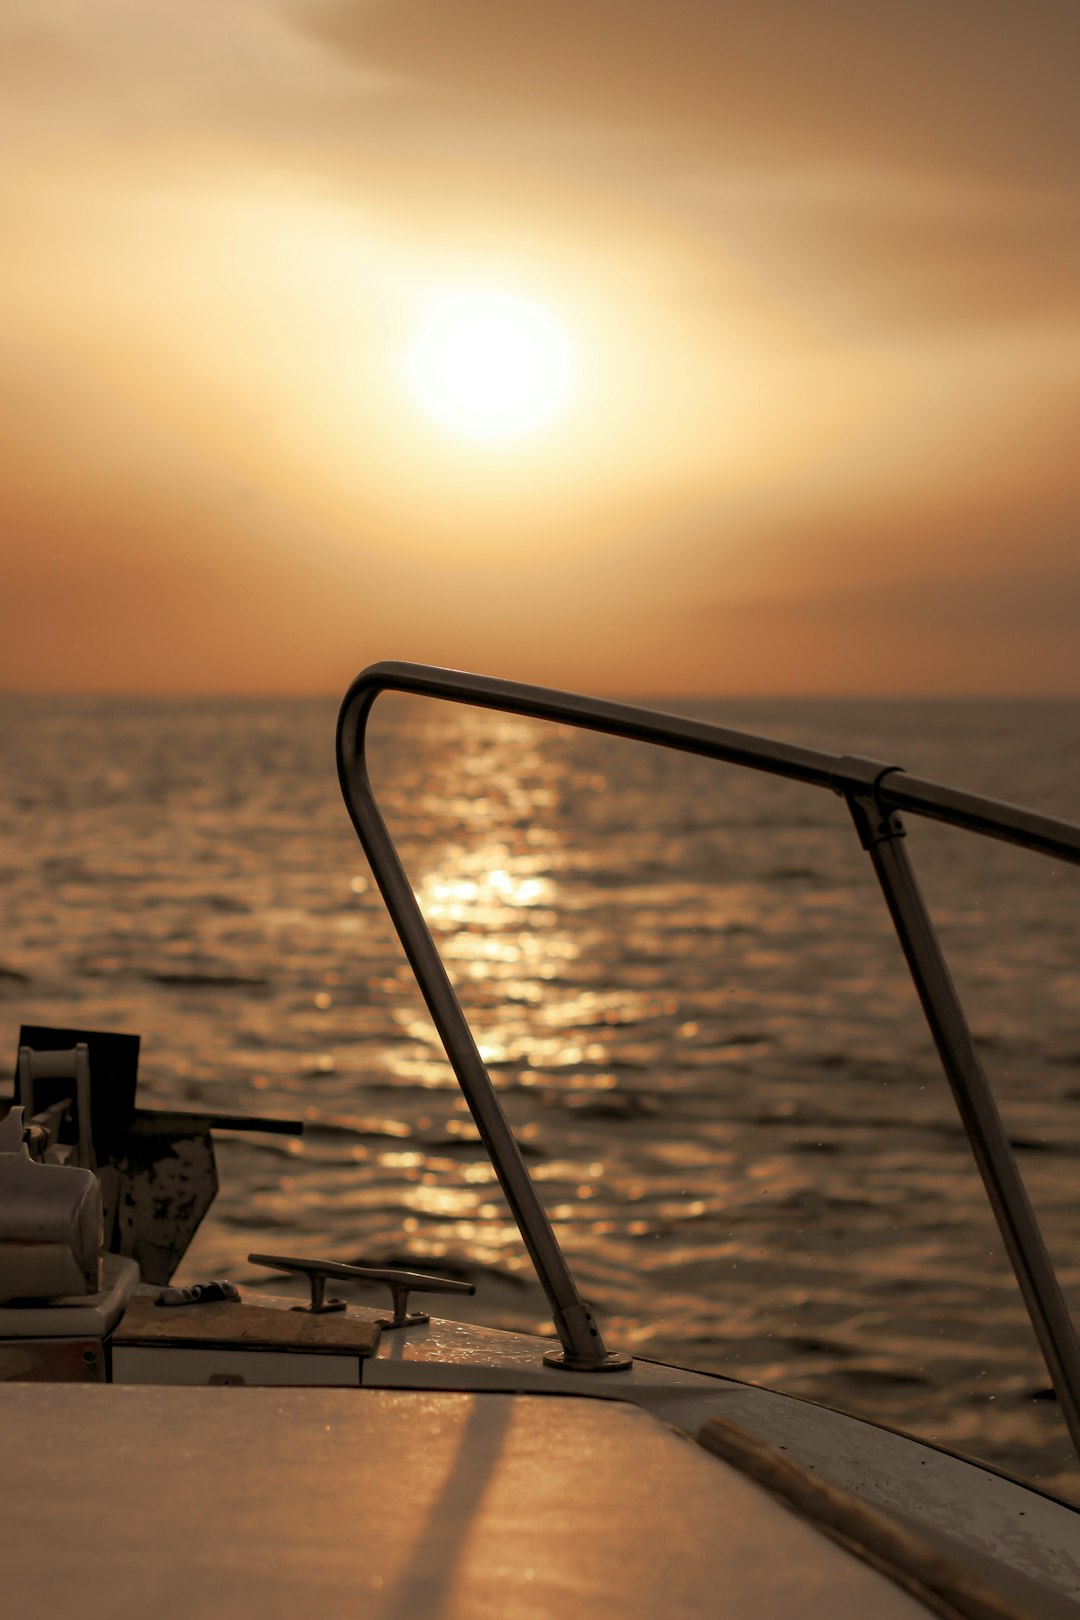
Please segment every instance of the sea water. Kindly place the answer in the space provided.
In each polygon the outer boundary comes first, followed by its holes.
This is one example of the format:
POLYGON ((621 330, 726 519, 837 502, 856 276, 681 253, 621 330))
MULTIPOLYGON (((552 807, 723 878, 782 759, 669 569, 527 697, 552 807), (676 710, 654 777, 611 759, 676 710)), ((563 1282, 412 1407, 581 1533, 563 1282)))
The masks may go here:
MULTIPOLYGON (((1072 1491, 1078 1482, 1040 1359, 879 891, 842 802, 830 794, 677 754, 453 706, 382 698, 369 739, 374 784, 542 1197, 610 1346, 746 1378, 837 1404, 1072 1491)), ((246 1263, 252 1249, 423 1267, 473 1279, 479 1292, 458 1314, 505 1326, 549 1330, 544 1301, 352 832, 336 785, 333 701, 7 698, 1 699, 3 789, 0 799, 0 1038, 13 1059, 20 1021, 140 1032, 142 1103, 302 1117, 302 1139, 224 1133, 217 1148, 222 1189, 178 1276, 283 1285, 246 1263)), ((1080 1310, 1080 871, 909 816, 909 845, 1073 1312, 1080 1310)), ((1080 705, 1062 702, 714 701, 669 707, 836 753, 867 753, 937 779, 1067 817, 1080 817, 1080 705)))

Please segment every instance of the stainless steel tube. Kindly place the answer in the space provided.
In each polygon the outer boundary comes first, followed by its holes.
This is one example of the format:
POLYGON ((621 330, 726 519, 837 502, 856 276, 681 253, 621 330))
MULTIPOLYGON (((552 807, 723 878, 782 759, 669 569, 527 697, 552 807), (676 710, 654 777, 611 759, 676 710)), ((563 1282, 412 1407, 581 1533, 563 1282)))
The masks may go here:
MULTIPOLYGON (((846 791, 842 778, 843 757, 683 717, 563 691, 404 662, 388 661, 371 665, 358 676, 343 701, 338 738, 347 713, 356 718, 379 692, 391 690, 528 716, 701 755, 814 786, 846 791)), ((914 777, 895 767, 877 789, 878 802, 1080 864, 1080 827, 1006 803, 914 777)), ((858 792, 861 782, 856 779, 849 790, 858 792)))
POLYGON ((617 1371, 631 1366, 631 1357, 607 1350, 597 1325, 581 1297, 519 1149, 372 792, 362 750, 363 730, 371 697, 352 706, 339 733, 339 767, 347 805, 386 904, 545 1293, 562 1346, 562 1353, 545 1359, 578 1371, 617 1371))
POLYGON ((898 815, 883 813, 872 797, 849 802, 862 842, 868 851, 904 953, 990 1203, 1078 1458, 1080 1454, 1080 1349, 1070 1316, 942 949, 908 853, 898 815))

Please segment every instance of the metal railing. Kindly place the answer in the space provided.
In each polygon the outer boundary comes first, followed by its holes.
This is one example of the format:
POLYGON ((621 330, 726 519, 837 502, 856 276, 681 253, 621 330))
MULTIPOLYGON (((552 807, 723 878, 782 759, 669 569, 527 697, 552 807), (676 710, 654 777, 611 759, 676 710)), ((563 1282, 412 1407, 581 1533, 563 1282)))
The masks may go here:
POLYGON ((382 662, 359 674, 343 700, 337 731, 338 770, 344 799, 394 924, 552 1309, 562 1349, 547 1359, 559 1365, 598 1370, 628 1366, 630 1358, 609 1352, 580 1296, 519 1150, 371 789, 365 758, 366 723, 377 694, 396 691, 542 719, 716 759, 833 791, 845 799, 878 878, 1073 1442, 1080 1456, 1080 1345, 906 848, 900 809, 1080 865, 1080 827, 908 775, 894 764, 853 756, 836 756, 682 717, 564 692, 409 663, 382 662))

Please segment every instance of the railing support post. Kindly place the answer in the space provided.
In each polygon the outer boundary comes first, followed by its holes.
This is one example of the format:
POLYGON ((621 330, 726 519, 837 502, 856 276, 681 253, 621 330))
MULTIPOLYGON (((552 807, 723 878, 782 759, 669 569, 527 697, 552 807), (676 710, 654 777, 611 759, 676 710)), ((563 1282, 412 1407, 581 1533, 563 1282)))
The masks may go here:
POLYGON ((874 762, 845 759, 835 771, 836 788, 846 796, 861 841, 870 856, 897 933, 1050 1376, 1076 1455, 1080 1459, 1080 1345, 951 975, 904 842, 905 831, 898 815, 879 804, 875 791, 882 777, 896 768, 874 762), (860 791, 851 791, 861 776, 860 791))
POLYGON ((360 745, 366 710, 359 710, 339 730, 339 766, 350 814, 393 922, 551 1308, 553 1320, 562 1348, 544 1354, 546 1364, 576 1371, 619 1371, 631 1368, 632 1358, 623 1352, 609 1352, 590 1311, 582 1299, 527 1168, 373 794, 360 745))

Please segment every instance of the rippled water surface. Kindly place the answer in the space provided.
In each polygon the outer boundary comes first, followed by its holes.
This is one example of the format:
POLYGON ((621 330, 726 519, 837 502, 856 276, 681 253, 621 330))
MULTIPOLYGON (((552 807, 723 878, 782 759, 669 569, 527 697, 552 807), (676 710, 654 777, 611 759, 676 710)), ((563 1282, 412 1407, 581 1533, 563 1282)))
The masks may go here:
MULTIPOLYGON (((450 706, 382 699, 371 726, 372 773, 411 876, 583 1290, 599 1304, 610 1344, 787 1388, 882 1419, 1072 1491, 1079 1489, 1047 1382, 866 857, 834 796, 668 753, 450 706)), ((441 1266, 478 1282, 464 1315, 534 1329, 544 1322, 543 1300, 351 831, 335 784, 332 702, 0 699, 5 774, 0 806, 0 1036, 13 1054, 21 1020, 141 1031, 143 1102, 303 1116, 304 1139, 227 1135, 218 1142, 222 1192, 185 1263, 184 1275, 257 1280, 245 1257, 252 1248, 441 1266)), ((1080 872, 979 839, 916 823, 908 839, 1075 1315, 1080 1311, 1080 872)), ((694 713, 814 746, 893 759, 915 771, 1076 819, 1080 812, 1080 710, 1073 704, 768 702, 689 705, 694 713)))

